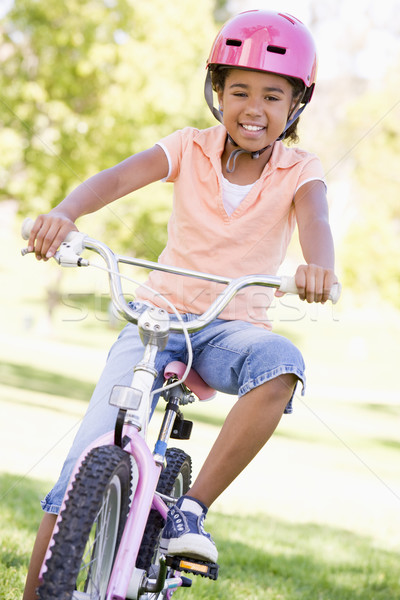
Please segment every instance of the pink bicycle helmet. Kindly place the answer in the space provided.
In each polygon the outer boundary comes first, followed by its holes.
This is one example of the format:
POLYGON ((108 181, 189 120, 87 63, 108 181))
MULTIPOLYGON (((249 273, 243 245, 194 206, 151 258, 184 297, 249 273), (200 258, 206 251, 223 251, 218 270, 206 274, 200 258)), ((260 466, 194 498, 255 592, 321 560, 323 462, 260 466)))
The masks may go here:
POLYGON ((270 11, 258 10, 249 10, 231 18, 222 28, 214 41, 207 63, 207 75, 205 89, 206 100, 211 110, 218 120, 222 121, 222 115, 213 105, 210 71, 220 66, 252 69, 300 79, 305 84, 305 92, 301 102, 305 106, 311 99, 315 83, 317 67, 316 49, 312 36, 302 22, 288 14, 270 11))

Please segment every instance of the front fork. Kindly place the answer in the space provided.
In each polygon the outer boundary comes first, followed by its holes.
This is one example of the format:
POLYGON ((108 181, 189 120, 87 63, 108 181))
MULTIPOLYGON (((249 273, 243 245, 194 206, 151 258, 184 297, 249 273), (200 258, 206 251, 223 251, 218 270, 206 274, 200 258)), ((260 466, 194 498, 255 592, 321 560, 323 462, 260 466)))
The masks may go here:
MULTIPOLYGON (((160 474, 161 466, 156 464, 146 442, 134 427, 128 425, 124 431, 129 440, 125 447, 126 451, 132 455, 138 468, 138 481, 129 512, 109 583, 106 600, 125 600, 125 598, 136 598, 129 588, 132 573, 135 573, 135 566, 144 531, 160 474)), ((165 515, 168 509, 165 504, 162 511, 165 515)))

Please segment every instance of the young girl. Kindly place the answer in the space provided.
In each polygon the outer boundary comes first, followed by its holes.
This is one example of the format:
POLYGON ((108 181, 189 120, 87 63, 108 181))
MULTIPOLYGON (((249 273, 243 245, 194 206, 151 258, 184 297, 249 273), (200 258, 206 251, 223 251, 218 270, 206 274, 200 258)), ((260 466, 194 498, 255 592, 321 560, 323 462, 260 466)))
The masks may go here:
MULTIPOLYGON (((318 158, 301 150, 284 146, 281 139, 296 140, 297 119, 313 94, 316 71, 316 55, 313 40, 304 25, 291 15, 256 10, 237 15, 223 26, 214 43, 208 60, 205 97, 220 125, 201 131, 190 127, 172 134, 158 144, 87 180, 50 212, 37 218, 28 244, 39 260, 51 258, 70 230, 75 230, 75 219, 161 178, 174 184, 174 205, 168 227, 169 241, 159 260, 176 266, 233 277, 251 273, 276 273, 283 259, 296 222, 305 263, 296 270, 296 282, 301 298, 311 302, 325 302, 335 281, 333 247, 322 168, 318 158), (213 107, 213 89, 217 94, 219 109, 213 107)), ((266 314, 271 298, 265 288, 250 288, 236 298, 216 322, 192 336, 195 369, 209 385, 225 393, 239 395, 203 467, 187 496, 182 497, 168 515, 162 538, 164 553, 191 556, 215 563, 218 553, 210 535, 204 531, 203 522, 208 508, 260 450, 277 427, 283 412, 291 412, 292 399, 298 380, 304 385, 304 366, 301 354, 288 339, 272 333, 266 314)), ((135 326, 128 324, 112 348, 107 363, 56 486, 42 503, 45 512, 34 549, 23 599, 34 599, 38 573, 74 463, 89 442, 113 427, 116 409, 107 403, 113 384, 129 384, 132 365, 140 358, 143 349, 135 326)), ((151 273, 148 284, 159 293, 168 297, 187 318, 203 312, 221 291, 217 284, 156 272, 151 273)), ((182 336, 172 334, 156 365, 160 374, 169 360, 185 360, 186 347, 182 336)), ((163 305, 157 294, 140 288, 137 300, 163 305)))

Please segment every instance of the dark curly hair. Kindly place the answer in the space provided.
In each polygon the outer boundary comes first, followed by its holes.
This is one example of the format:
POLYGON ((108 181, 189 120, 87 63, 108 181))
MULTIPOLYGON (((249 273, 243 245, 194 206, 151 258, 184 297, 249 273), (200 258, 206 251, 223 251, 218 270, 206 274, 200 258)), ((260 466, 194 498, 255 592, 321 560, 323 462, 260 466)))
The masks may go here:
MULTIPOLYGON (((213 89, 216 92, 224 90, 226 78, 227 78, 232 69, 228 67, 218 65, 211 69, 211 77, 213 89)), ((292 87, 293 91, 293 100, 299 101, 303 95, 305 90, 304 82, 299 79, 287 76, 281 75, 280 76, 287 80, 292 87)), ((283 137, 289 143, 298 143, 299 139, 297 128, 299 121, 299 117, 286 131, 283 137)))

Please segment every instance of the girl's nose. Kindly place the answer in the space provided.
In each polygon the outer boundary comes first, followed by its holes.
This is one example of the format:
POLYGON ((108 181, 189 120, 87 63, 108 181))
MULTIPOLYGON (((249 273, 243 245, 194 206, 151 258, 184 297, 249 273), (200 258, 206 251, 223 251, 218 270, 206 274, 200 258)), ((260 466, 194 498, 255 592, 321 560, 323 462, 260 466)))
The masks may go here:
POLYGON ((256 98, 251 99, 250 97, 246 105, 246 110, 247 114, 252 115, 260 115, 262 112, 262 104, 260 100, 256 98))

